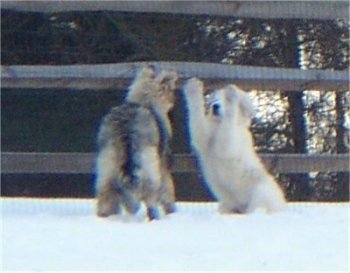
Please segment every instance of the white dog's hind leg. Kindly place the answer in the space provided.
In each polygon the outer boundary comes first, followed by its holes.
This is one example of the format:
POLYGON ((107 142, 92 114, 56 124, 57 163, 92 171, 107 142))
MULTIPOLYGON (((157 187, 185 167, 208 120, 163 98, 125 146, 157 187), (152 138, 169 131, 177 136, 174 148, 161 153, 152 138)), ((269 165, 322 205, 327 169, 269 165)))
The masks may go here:
POLYGON ((284 210, 285 204, 285 199, 282 190, 278 186, 275 181, 271 180, 266 180, 268 181, 264 181, 255 187, 253 191, 250 203, 248 207, 247 212, 252 212, 258 208, 265 209, 267 213, 272 213, 284 210))
POLYGON ((229 205, 222 201, 219 202, 218 210, 220 214, 229 214, 233 213, 233 210, 229 205))

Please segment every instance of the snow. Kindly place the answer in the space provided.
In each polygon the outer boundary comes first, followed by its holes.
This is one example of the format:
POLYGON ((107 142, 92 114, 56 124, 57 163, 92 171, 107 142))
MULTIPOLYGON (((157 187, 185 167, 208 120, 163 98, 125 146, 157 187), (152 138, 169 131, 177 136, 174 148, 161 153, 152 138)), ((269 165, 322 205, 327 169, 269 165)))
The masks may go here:
POLYGON ((216 203, 178 203, 178 212, 157 221, 148 222, 144 220, 144 211, 135 217, 127 216, 112 217, 101 219, 94 216, 94 199, 42 199, 0 198, 0 203, 2 214, 2 255, 1 265, 3 272, 15 270, 26 271, 106 271, 146 270, 197 271, 210 270, 221 271, 225 270, 300 271, 349 271, 349 203, 290 203, 285 212, 269 215, 261 211, 248 215, 218 215, 216 203))

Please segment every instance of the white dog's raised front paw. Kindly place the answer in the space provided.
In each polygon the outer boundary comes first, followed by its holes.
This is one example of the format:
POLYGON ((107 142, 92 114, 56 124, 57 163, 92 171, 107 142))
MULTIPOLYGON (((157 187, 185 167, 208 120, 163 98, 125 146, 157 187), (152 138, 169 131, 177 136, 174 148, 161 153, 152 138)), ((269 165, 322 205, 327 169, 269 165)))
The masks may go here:
POLYGON ((186 83, 184 87, 185 93, 190 95, 195 94, 202 94, 204 87, 204 85, 202 81, 197 78, 190 78, 186 83))

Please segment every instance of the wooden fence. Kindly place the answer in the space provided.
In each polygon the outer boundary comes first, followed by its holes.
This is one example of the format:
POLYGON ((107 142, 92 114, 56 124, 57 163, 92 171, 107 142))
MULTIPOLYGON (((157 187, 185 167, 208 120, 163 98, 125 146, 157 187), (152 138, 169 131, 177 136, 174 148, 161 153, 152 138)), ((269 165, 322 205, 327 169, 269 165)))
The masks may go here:
MULTIPOLYGON (((3 152, 1 155, 2 173, 9 173, 16 174, 20 173, 29 174, 35 173, 48 174, 46 173, 55 174, 88 174, 94 172, 94 161, 95 155, 92 153, 21 153, 3 152)), ((268 170, 274 173, 300 173, 324 171, 349 171, 349 154, 327 155, 285 154, 262 154, 261 157, 268 170)), ((172 172, 177 173, 183 173, 198 172, 198 167, 194 156, 187 154, 175 154, 173 159, 172 172)))
MULTIPOLYGON (((178 71, 182 80, 195 76, 205 79, 211 85, 221 85, 227 82, 234 82, 245 88, 255 88, 261 90, 277 89, 298 91, 307 89, 326 90, 349 90, 349 76, 348 71, 330 71, 287 69, 259 67, 236 66, 230 65, 206 63, 167 62, 151 63, 158 69, 172 69, 178 71)), ((80 89, 89 88, 101 89, 125 86, 130 80, 137 69, 146 63, 122 63, 120 64, 89 65, 45 66, 2 66, 2 87, 19 88, 76 88, 80 89)), ((1 156, 2 164, 2 173, 93 173, 93 154, 86 153, 9 153, 3 152, 1 156)), ((268 169, 278 173, 289 173, 323 171, 349 171, 349 155, 310 155, 282 154, 272 155, 264 154, 262 158, 268 169)), ((176 154, 174 158, 173 172, 194 172, 198 170, 194 158, 190 155, 176 154)))
POLYGON ((97 11, 101 10, 112 11, 164 13, 226 16, 235 17, 260 18, 281 18, 285 19, 292 18, 317 19, 349 19, 349 5, 348 1, 321 1, 317 0, 297 1, 176 1, 80 1, 23 1, 3 0, 1 4, 2 8, 11 9, 19 11, 44 12, 84 11, 97 11))
MULTIPOLYGON (((326 19, 349 19, 349 3, 345 1, 313 1, 293 1, 207 1, 203 2, 191 1, 20 1, 2 1, 2 8, 24 11, 54 12, 78 10, 82 11, 105 10, 133 12, 150 12, 229 16, 259 18, 283 18, 326 19)), ((207 63, 192 63, 158 62, 153 64, 158 69, 173 69, 179 72, 182 80, 195 76, 206 80, 208 84, 213 86, 230 82, 234 82, 246 89, 271 90, 293 90, 297 91, 309 89, 320 90, 349 90, 349 71, 327 71, 237 66, 207 63)), ((15 88, 72 88, 83 89, 88 88, 101 89, 125 86, 141 63, 125 63, 123 64, 84 65, 52 66, 2 66, 1 80, 2 87, 15 88)), ((1 152, 1 172, 6 174, 15 173, 89 173, 93 172, 94 155, 89 153, 19 153, 1 152)), ((264 154, 262 158, 268 169, 275 172, 286 173, 328 171, 349 171, 349 154, 335 155, 273 154, 264 154)), ((192 172, 197 171, 196 162, 192 155, 176 154, 174 158, 173 172, 192 172)))
MULTIPOLYGON (((213 85, 236 82, 240 87, 246 89, 271 90, 339 90, 337 91, 349 90, 349 71, 313 70, 307 70, 280 68, 258 67, 209 63, 175 62, 149 62, 158 69, 170 69, 175 70, 179 73, 182 80, 195 76, 206 80, 206 84, 213 85)), ((2 87, 17 88, 65 88, 88 89, 101 89, 121 87, 125 87, 130 80, 135 74, 136 70, 146 63, 137 62, 135 63, 103 64, 99 65, 75 65, 53 66, 37 65, 33 66, 29 65, 2 66, 1 81, 2 87)))

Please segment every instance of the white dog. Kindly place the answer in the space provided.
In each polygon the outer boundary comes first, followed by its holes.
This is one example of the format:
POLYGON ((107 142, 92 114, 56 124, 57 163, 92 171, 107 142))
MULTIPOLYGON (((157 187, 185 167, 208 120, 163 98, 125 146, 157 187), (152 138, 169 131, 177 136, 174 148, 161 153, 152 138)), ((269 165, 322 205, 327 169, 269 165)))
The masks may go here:
POLYGON ((248 96, 234 84, 215 91, 208 97, 208 102, 204 98, 203 82, 193 77, 183 86, 188 109, 189 129, 191 137, 191 144, 197 153, 206 181, 212 192, 219 201, 219 213, 247 213, 252 212, 257 208, 262 208, 269 212, 274 212, 283 209, 286 200, 281 189, 270 174, 268 174, 258 157, 253 146, 252 136, 249 127, 254 110, 248 96))

